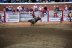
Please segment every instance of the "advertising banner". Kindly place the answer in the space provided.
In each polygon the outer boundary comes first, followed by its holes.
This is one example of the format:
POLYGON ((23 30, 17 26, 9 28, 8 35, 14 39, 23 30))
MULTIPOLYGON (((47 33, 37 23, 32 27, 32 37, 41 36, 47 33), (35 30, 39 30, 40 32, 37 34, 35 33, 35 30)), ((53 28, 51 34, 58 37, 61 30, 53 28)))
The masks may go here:
MULTIPOLYGON (((69 17, 65 17, 64 20, 65 21, 69 21, 70 19, 69 17)), ((72 16, 71 18, 72 21, 72 16)))
POLYGON ((60 21, 60 18, 49 18, 49 21, 60 21))

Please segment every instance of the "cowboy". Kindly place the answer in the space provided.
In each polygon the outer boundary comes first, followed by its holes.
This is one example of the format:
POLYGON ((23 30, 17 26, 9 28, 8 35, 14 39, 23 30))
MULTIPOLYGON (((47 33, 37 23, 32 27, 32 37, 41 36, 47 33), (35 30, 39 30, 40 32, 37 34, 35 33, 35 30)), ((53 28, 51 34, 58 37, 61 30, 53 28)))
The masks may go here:
POLYGON ((68 17, 70 18, 70 22, 71 22, 72 12, 69 12, 68 17))
POLYGON ((33 13, 32 15, 34 19, 34 23, 35 21, 36 16, 34 14, 33 13))

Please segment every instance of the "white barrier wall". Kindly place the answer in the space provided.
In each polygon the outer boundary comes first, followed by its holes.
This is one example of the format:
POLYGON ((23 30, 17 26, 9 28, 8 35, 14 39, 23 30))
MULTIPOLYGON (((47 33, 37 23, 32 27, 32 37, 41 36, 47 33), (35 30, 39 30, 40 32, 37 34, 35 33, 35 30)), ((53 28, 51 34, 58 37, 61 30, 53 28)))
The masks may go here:
MULTIPOLYGON (((32 14, 32 12, 27 12, 23 13, 25 12, 22 13, 21 11, 20 16, 20 21, 27 21, 31 19, 33 19, 32 14)), ((47 15, 43 16, 45 17, 42 17, 42 22, 47 22, 47 15)), ((40 16, 40 12, 35 12, 35 15, 36 17, 40 16)), ((39 20, 39 22, 40 22, 40 21, 39 20)))
POLYGON ((52 11, 49 11, 49 21, 60 21, 60 17, 62 16, 62 11, 58 11, 57 16, 58 14, 58 17, 54 17, 54 12, 55 14, 54 10, 50 10, 52 11))
POLYGON ((6 22, 19 22, 19 13, 17 12, 13 13, 11 12, 7 12, 6 15, 6 22))
POLYGON ((33 18, 31 15, 32 15, 32 12, 21 12, 20 15, 20 21, 27 21, 33 18))
MULTIPOLYGON (((8 12, 6 14, 6 22, 16 22, 23 21, 27 21, 31 19, 33 19, 32 14, 32 12, 24 12, 26 13, 22 12, 20 13, 14 12, 16 13, 8 12)), ((56 18, 52 17, 54 16, 53 12, 54 13, 53 11, 49 11, 49 17, 48 19, 48 15, 45 14, 43 18, 42 16, 42 22, 47 22, 48 20, 51 21, 60 21, 60 17, 62 16, 62 12, 60 12, 58 13, 58 17, 56 18)), ((69 21, 70 20, 67 15, 68 15, 68 13, 64 13, 64 17, 63 20, 65 21, 69 21)), ((38 13, 35 12, 36 17, 37 16, 41 16, 40 13, 36 12, 38 13)), ((40 22, 40 21, 39 20, 39 22, 40 22)))

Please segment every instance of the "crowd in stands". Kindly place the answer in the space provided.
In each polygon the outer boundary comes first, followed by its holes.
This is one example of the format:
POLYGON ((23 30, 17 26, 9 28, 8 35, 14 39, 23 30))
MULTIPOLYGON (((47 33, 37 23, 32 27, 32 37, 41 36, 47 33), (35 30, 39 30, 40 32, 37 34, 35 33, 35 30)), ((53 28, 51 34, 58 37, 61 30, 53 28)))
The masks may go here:
MULTIPOLYGON (((23 6, 19 6, 15 8, 12 6, 8 6, 4 7, 8 13, 10 11, 14 12, 18 12, 19 11, 24 12, 24 11, 28 12, 31 11, 29 12, 36 11, 47 12, 48 10, 47 6, 45 5, 46 6, 41 6, 40 4, 39 8, 36 4, 30 8, 26 8, 23 6)), ((57 11, 61 11, 61 8, 58 6, 54 5, 53 9, 55 13, 57 11)), ((72 9, 71 5, 67 6, 66 4, 64 9, 65 11, 70 10, 68 11, 72 10, 72 9)))
MULTIPOLYGON (((46 5, 42 6, 40 4, 39 8, 36 4, 30 8, 24 8, 23 6, 19 6, 15 8, 12 6, 7 6, 3 8, 7 11, 5 12, 30 12, 28 11, 32 12, 35 11, 33 12, 38 11, 42 14, 43 18, 44 17, 44 13, 48 14, 48 9, 46 5)), ((62 9, 58 6, 54 5, 53 10, 54 10, 54 14, 56 14, 60 11, 62 11, 62 9)), ((72 8, 71 5, 67 6, 68 5, 65 5, 64 10, 67 11, 71 12, 72 8)))
POLYGON ((24 12, 24 11, 28 12, 31 11, 29 12, 34 11, 40 11, 43 7, 42 8, 41 4, 39 8, 36 4, 30 8, 24 8, 23 6, 19 6, 16 8, 15 8, 12 6, 8 6, 4 7, 8 13, 8 11, 17 12, 15 11, 19 12, 18 11, 24 12))
MULTIPOLYGON (((68 11, 72 10, 72 9, 71 5, 67 6, 66 4, 64 10, 66 11, 70 10, 68 11)), ((61 9, 60 10, 59 6, 54 5, 53 9, 55 10, 53 11, 60 11, 61 9)))
MULTIPOLYGON (((24 8, 23 6, 19 6, 15 8, 12 6, 7 6, 3 8, 6 9, 7 12, 10 12, 8 11, 13 12, 20 12, 18 11, 23 12, 25 12, 23 11, 27 12, 31 11, 29 12, 36 11, 40 11, 42 13, 42 17, 44 17, 44 13, 48 14, 48 9, 46 5, 42 6, 40 4, 39 8, 36 4, 30 8, 24 8)), ((71 13, 72 8, 71 5, 65 5, 64 9, 65 11, 69 11, 68 16, 71 20, 71 18, 72 16, 72 11, 71 13)), ((53 9, 56 15, 55 17, 59 17, 57 15, 57 11, 61 11, 61 8, 58 6, 54 5, 53 9)), ((70 23, 71 21, 70 19, 70 23)))
POLYGON ((53 2, 51 1, 56 2, 72 2, 72 0, 0 0, 1 3, 37 3, 48 2, 53 2))
POLYGON ((24 11, 28 12, 30 9, 30 11, 34 10, 30 8, 29 10, 29 8, 25 8, 21 6, 19 6, 16 8, 15 8, 12 6, 8 6, 4 7, 8 13, 9 11, 12 12, 10 11, 14 12, 18 12, 19 11, 24 12, 24 11))

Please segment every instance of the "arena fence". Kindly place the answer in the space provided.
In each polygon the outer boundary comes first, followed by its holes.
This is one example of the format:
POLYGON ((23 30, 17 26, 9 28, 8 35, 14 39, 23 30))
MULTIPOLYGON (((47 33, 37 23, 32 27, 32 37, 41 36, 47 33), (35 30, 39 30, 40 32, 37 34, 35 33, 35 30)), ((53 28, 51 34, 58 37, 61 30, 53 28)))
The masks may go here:
MULTIPOLYGON (((51 21, 49 22, 54 21, 62 21, 60 20, 65 21, 69 21, 68 14, 69 11, 63 11, 65 10, 58 11, 57 15, 53 10, 51 10, 49 11, 48 9, 48 14, 44 13, 44 17, 43 18, 42 16, 42 12, 38 11, 34 12, 35 15, 38 16, 42 17, 42 21, 42 22, 46 22, 51 21)), ((27 21, 30 19, 34 18, 31 16, 33 12, 7 12, 3 11, 5 12, 0 11, 0 13, 3 17, 4 15, 4 21, 7 22, 14 22, 27 21)))

